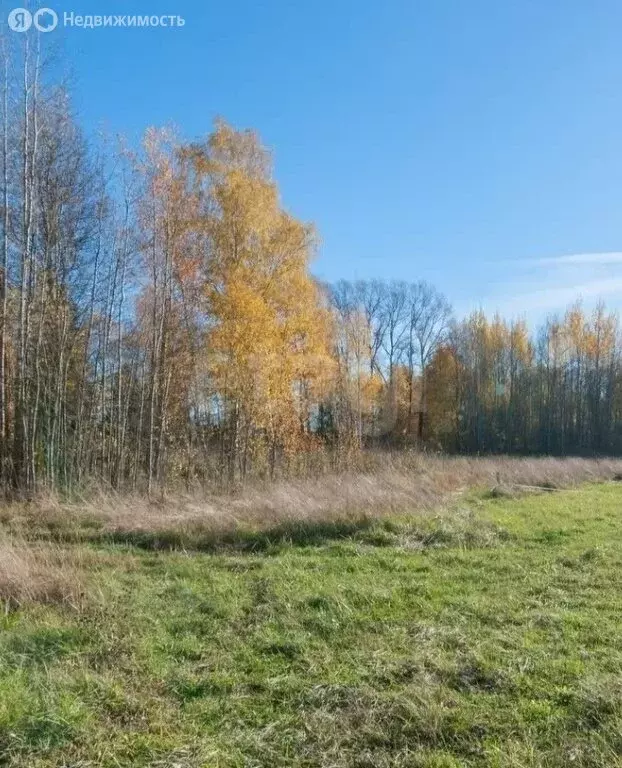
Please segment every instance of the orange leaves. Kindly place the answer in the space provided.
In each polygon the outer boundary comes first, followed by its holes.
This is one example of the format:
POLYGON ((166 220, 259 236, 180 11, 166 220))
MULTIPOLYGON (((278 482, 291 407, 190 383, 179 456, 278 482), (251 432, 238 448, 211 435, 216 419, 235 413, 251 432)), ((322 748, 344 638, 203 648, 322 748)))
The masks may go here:
POLYGON ((575 361, 585 361, 599 364, 611 357, 615 352, 618 329, 618 320, 615 313, 607 313, 604 306, 600 304, 595 308, 590 317, 586 317, 580 302, 576 302, 566 313, 562 322, 552 320, 547 326, 550 364, 569 364, 575 361))
POLYGON ((207 300, 210 327, 205 344, 214 390, 231 401, 252 419, 254 429, 264 429, 273 435, 300 420, 301 399, 295 395, 302 387, 308 394, 330 366, 328 347, 328 318, 308 269, 313 231, 280 208, 277 189, 270 177, 268 157, 253 133, 236 131, 220 121, 206 144, 193 152, 194 173, 202 191, 202 230, 207 236, 203 293, 207 300))

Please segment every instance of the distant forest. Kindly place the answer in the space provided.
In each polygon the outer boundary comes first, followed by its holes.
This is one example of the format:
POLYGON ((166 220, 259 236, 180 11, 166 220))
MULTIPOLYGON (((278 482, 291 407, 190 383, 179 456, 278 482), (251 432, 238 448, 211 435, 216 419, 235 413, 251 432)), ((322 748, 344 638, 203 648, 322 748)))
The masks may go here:
POLYGON ((0 481, 6 492, 82 488, 94 483, 120 489, 152 490, 167 484, 232 486, 246 479, 348 467, 364 447, 479 453, 622 454, 622 361, 618 318, 601 307, 586 316, 579 303, 532 334, 525 324, 477 314, 458 320, 441 292, 426 284, 377 281, 321 285, 309 271, 316 244, 315 230, 282 209, 268 154, 253 131, 239 131, 220 121, 201 143, 183 143, 170 130, 147 129, 141 149, 88 143, 75 119, 68 90, 55 81, 36 40, 25 36, 14 49, 4 45, 0 91, 0 481))

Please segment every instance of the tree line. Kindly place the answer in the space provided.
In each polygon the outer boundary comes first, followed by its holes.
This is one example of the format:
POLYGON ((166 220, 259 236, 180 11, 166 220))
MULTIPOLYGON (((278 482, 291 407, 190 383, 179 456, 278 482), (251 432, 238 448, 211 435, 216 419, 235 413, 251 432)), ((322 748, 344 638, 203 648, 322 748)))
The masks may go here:
POLYGON ((97 482, 119 489, 140 488, 150 492, 166 483, 234 485, 246 478, 348 466, 365 446, 472 452, 569 453, 620 453, 622 446, 620 335, 616 316, 600 308, 588 318, 577 305, 532 336, 523 322, 510 323, 478 313, 458 322, 443 294, 425 283, 366 281, 322 285, 309 270, 317 244, 314 228, 283 209, 268 154, 255 132, 237 130, 221 120, 202 142, 183 142, 170 130, 148 129, 140 149, 87 142, 74 116, 67 88, 55 81, 37 37, 23 36, 15 50, 5 41, 2 50, 0 169, 0 482, 6 492, 33 492, 42 487, 71 489, 97 482))
POLYGON ((348 398, 356 404, 358 428, 362 444, 382 443, 394 446, 409 445, 461 453, 575 454, 592 455, 619 454, 622 449, 622 383, 621 334, 617 315, 600 304, 591 312, 585 312, 579 300, 560 317, 551 317, 533 335, 523 320, 508 322, 498 315, 488 319, 481 310, 457 321, 443 296, 425 283, 414 284, 374 282, 341 283, 330 290, 341 330, 337 354, 357 391, 348 398))

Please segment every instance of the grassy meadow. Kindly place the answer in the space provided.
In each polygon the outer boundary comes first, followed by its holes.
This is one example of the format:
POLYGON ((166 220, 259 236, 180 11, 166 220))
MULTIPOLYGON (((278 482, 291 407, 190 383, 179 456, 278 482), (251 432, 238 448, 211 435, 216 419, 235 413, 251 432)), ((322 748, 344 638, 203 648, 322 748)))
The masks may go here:
POLYGON ((0 552, 0 765, 27 767, 144 766, 238 768, 278 766, 453 768, 460 766, 606 768, 622 764, 622 484, 610 481, 557 490, 497 488, 449 494, 443 506, 411 512, 393 507, 381 515, 350 514, 328 519, 272 521, 272 525, 200 530, 194 525, 148 534, 148 525, 125 531, 94 514, 74 517, 26 507, 3 512, 0 552))

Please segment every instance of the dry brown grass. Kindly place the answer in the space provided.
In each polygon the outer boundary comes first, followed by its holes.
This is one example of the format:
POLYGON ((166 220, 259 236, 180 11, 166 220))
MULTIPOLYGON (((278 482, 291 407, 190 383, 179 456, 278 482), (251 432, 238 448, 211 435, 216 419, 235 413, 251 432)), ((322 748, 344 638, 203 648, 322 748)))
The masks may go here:
POLYGON ((622 459, 489 458, 445 457, 403 453, 391 456, 374 454, 366 455, 363 469, 359 471, 248 488, 234 496, 214 495, 164 495, 157 500, 103 493, 70 504, 51 497, 30 504, 17 504, 5 507, 0 516, 5 528, 29 538, 47 538, 64 541, 105 538, 159 547, 207 547, 217 541, 226 542, 241 534, 315 526, 333 526, 395 514, 422 514, 438 510, 470 489, 477 488, 532 486, 551 488, 569 488, 581 483, 610 480, 622 473, 622 459))
POLYGON ((62 604, 77 607, 83 604, 85 576, 97 570, 106 554, 81 547, 67 547, 68 542, 103 541, 133 544, 146 548, 207 549, 232 546, 252 549, 269 546, 284 540, 310 543, 348 535, 382 517, 394 514, 420 516, 454 508, 461 495, 470 490, 499 488, 500 495, 522 491, 522 487, 569 488, 584 482, 606 481, 622 476, 622 460, 479 458, 454 458, 403 454, 391 457, 367 455, 365 470, 245 489, 236 496, 209 495, 164 496, 157 500, 104 493, 71 503, 49 496, 30 503, 14 503, 0 509, 0 529, 6 536, 0 540, 0 601, 7 610, 31 602, 62 604))
POLYGON ((6 540, 0 542, 0 599, 6 611, 30 603, 62 604, 76 608, 81 604, 83 593, 82 579, 75 563, 75 556, 58 547, 48 544, 36 544, 6 540))

